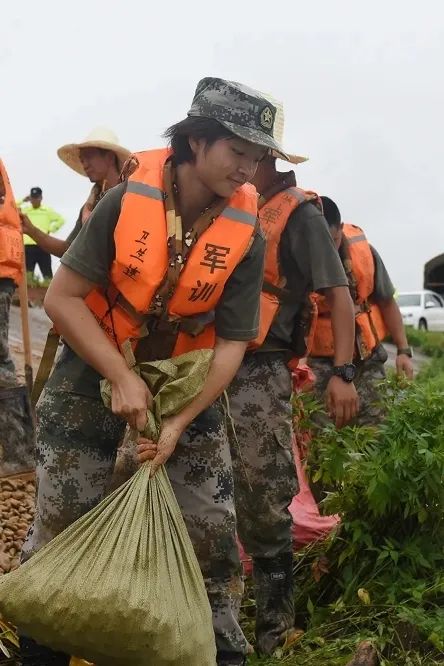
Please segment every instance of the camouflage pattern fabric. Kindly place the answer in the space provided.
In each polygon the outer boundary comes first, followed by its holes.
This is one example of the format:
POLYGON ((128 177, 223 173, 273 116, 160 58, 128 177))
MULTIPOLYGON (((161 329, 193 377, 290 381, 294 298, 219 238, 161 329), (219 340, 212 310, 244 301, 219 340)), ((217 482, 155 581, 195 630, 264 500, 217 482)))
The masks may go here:
POLYGON ((0 387, 0 478, 33 470, 35 462, 34 458, 35 448, 35 430, 27 386, 16 385, 7 387, 0 387))
POLYGON ((8 342, 10 307, 15 288, 12 282, 0 279, 0 477, 33 470, 34 462, 34 427, 28 393, 26 387, 18 385, 14 364, 10 355, 8 342))
MULTIPOLYGON (((242 663, 248 644, 239 626, 237 618, 243 591, 240 563, 235 538, 235 516, 230 451, 221 409, 215 406, 201 413, 182 436, 173 455, 167 465, 168 474, 177 498, 200 564, 213 612, 213 622, 220 665, 242 663)), ((59 387, 48 385, 38 404, 36 517, 23 548, 22 559, 25 560, 75 520, 97 504, 105 495, 112 476, 118 443, 124 434, 125 423, 105 408, 101 400, 63 391, 59 387)))
POLYGON ((2 285, 0 279, 0 387, 8 387, 17 385, 17 381, 15 371, 15 367, 10 355, 8 342, 10 310, 14 288, 2 285))
POLYGON ((216 120, 231 132, 243 139, 278 152, 284 159, 288 157, 279 144, 273 137, 273 132, 277 108, 258 91, 235 82, 213 77, 206 77, 198 83, 193 101, 187 116, 212 118, 216 120))
MULTIPOLYGON (((383 419, 384 411, 380 401, 379 383, 385 379, 386 375, 384 365, 388 358, 387 353, 383 345, 379 345, 368 359, 361 361, 354 361, 356 369, 355 385, 359 396, 360 404, 359 412, 351 425, 376 425, 383 419)), ((324 404, 327 385, 332 375, 333 360, 328 358, 310 357, 308 363, 317 377, 314 389, 314 394, 324 404)), ((325 414, 319 412, 312 416, 313 424, 322 427, 330 421, 325 414)))
POLYGON ((238 533, 247 553, 255 557, 273 557, 283 552, 292 552, 291 517, 288 508, 297 489, 297 481, 292 453, 291 430, 291 382, 290 373, 284 359, 284 355, 279 352, 259 352, 255 354, 247 354, 235 378, 228 389, 229 407, 234 427, 230 432, 235 488, 238 533))
POLYGON ((292 387, 290 373, 287 366, 285 354, 278 352, 260 352, 246 355, 236 376, 228 390, 229 406, 233 427, 229 428, 235 485, 235 497, 238 533, 245 550, 253 559, 253 574, 257 607, 256 626, 256 649, 265 654, 270 654, 282 641, 282 637, 294 627, 294 611, 292 569, 292 520, 288 508, 297 490, 297 481, 292 451, 292 425, 290 400, 292 387))

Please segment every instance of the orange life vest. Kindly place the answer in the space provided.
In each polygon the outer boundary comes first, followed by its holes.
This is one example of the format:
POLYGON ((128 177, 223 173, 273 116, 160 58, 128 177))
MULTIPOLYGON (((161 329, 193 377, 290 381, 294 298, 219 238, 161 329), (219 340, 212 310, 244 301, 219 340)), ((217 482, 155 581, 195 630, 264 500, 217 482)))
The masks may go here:
MULTIPOLYGON (((127 188, 122 200, 121 212, 114 233, 116 255, 110 271, 110 287, 106 290, 97 288, 87 296, 86 302, 104 331, 119 349, 126 340, 130 340, 134 349, 143 331, 149 309, 166 274, 168 258, 167 243, 167 230, 163 176, 164 165, 171 152, 165 149, 137 153, 138 166, 128 179, 127 188)), ((173 356, 195 349, 212 348, 215 342, 214 310, 222 294, 226 282, 250 246, 257 221, 257 193, 251 185, 244 185, 235 192, 222 212, 201 235, 189 253, 167 308, 169 322, 180 324, 173 356), (194 325, 194 330, 188 333, 190 323, 194 325)))
MULTIPOLYGON (((278 193, 272 197, 261 206, 259 212, 259 220, 266 239, 265 263, 263 287, 260 298, 260 314, 259 333, 257 338, 249 344, 249 349, 256 349, 262 345, 272 325, 281 304, 287 297, 291 299, 291 294, 285 290, 286 279, 281 272, 279 256, 279 248, 282 234, 291 215, 298 206, 307 201, 311 201, 323 209, 318 195, 310 191, 306 191, 293 186, 278 193)), ((310 321, 307 328, 306 343, 309 347, 316 317, 316 295, 310 295, 308 306, 311 311, 309 317, 310 321)))
POLYGON ((20 217, 16 206, 9 179, 5 167, 0 159, 0 196, 4 196, 3 203, 0 202, 0 278, 10 278, 18 285, 21 281, 23 270, 23 242, 20 217))
MULTIPOLYGON (((345 250, 348 255, 343 262, 349 281, 350 290, 355 306, 356 338, 356 356, 362 360, 368 358, 376 347, 386 336, 387 332, 381 312, 377 305, 369 302, 370 297, 374 290, 374 278, 375 268, 374 261, 370 246, 362 229, 350 224, 344 224, 343 233, 345 240, 345 250)), ((325 297, 320 297, 318 306, 319 312, 311 353, 315 357, 334 357, 334 346, 331 316, 325 297)))

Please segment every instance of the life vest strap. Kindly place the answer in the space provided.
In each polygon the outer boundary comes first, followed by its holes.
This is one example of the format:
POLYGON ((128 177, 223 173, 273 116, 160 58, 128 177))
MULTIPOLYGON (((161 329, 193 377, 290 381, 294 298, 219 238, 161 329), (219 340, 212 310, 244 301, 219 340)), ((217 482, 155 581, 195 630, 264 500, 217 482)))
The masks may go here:
POLYGON ((52 326, 48 333, 43 353, 32 389, 31 396, 31 402, 34 408, 35 407, 46 383, 50 375, 53 365, 59 343, 60 337, 52 326))
POLYGON ((290 291, 284 288, 277 286, 266 280, 263 280, 262 291, 274 295, 279 299, 280 303, 290 303, 292 299, 291 300, 291 295, 290 291))

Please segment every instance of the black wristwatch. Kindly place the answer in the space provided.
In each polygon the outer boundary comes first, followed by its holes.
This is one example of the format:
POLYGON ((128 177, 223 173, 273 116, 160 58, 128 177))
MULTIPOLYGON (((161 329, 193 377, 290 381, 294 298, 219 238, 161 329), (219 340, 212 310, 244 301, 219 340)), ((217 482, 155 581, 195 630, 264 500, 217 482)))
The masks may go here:
POLYGON ((333 375, 341 378, 344 382, 350 383, 354 380, 356 373, 356 366, 352 363, 347 363, 340 366, 333 366, 333 375))
POLYGON ((413 358, 413 351, 411 347, 406 347, 408 348, 398 348, 397 351, 397 356, 404 355, 408 356, 409 358, 413 358))

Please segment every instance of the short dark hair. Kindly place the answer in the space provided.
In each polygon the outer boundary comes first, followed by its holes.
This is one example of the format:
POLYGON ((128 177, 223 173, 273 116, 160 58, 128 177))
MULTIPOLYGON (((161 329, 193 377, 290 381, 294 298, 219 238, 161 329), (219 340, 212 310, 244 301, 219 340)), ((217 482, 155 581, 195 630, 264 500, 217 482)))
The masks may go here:
POLYGON ((341 214, 339 209, 337 205, 333 200, 326 196, 321 196, 324 217, 328 223, 329 227, 333 227, 340 228, 342 222, 341 218, 341 214))
POLYGON ((189 138, 200 139, 204 139, 209 147, 217 141, 221 139, 228 139, 235 138, 235 135, 216 120, 211 118, 189 116, 185 119, 169 127, 163 134, 164 138, 168 139, 174 154, 175 163, 178 165, 185 162, 194 162, 194 156, 189 143, 189 138))

